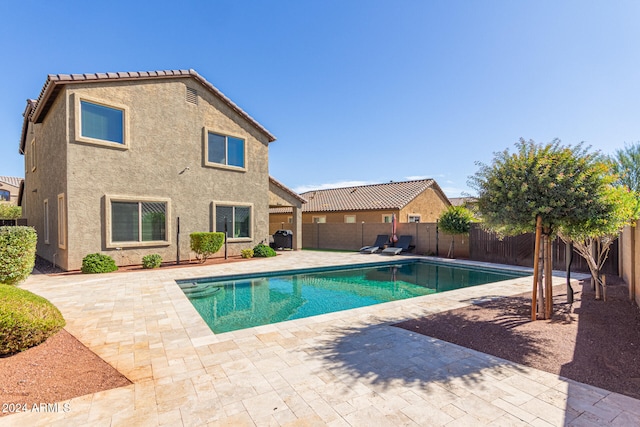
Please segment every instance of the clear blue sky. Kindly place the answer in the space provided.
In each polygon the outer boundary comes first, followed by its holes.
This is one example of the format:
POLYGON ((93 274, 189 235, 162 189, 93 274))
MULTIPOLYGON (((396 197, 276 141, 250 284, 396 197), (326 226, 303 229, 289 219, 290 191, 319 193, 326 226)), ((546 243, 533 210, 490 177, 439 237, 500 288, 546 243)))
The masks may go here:
POLYGON ((270 147, 270 174, 296 191, 350 182, 365 183, 433 177, 451 198, 469 191, 466 180, 477 171, 476 161, 490 162, 494 152, 513 147, 520 137, 546 143, 556 137, 566 144, 586 143, 606 154, 640 139, 640 1, 489 0, 485 1, 276 1, 110 1, 106 2, 66 1, 4 1, 0 6, 0 175, 24 176, 23 157, 17 153, 26 98, 37 98, 48 74, 194 68, 278 138, 270 147))

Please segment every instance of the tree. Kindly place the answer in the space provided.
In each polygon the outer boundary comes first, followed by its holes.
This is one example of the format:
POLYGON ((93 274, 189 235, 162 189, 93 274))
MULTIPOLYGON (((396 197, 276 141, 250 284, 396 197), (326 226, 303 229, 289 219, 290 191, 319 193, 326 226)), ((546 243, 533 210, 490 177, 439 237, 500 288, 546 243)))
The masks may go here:
POLYGON ((630 146, 625 145, 625 149, 620 149, 616 151, 614 156, 611 157, 613 171, 617 176, 617 184, 624 186, 637 194, 640 194, 640 141, 630 146))
POLYGON ((568 244, 572 243, 576 250, 587 262, 592 276, 596 299, 606 299, 606 285, 600 274, 602 267, 608 256, 611 244, 615 241, 624 227, 629 224, 636 217, 638 201, 635 194, 624 187, 609 185, 605 191, 601 200, 602 211, 598 214, 596 213, 587 221, 563 227, 558 234, 568 244))
MULTIPOLYGON (((471 223, 473 220, 473 215, 470 210, 462 206, 450 206, 446 211, 442 213, 438 221, 439 228, 445 233, 454 235, 468 234, 470 229, 471 223)), ((452 239, 449 252, 449 255, 452 256, 454 247, 454 240, 452 239)))
POLYGON ((591 153, 581 144, 574 146, 562 146, 558 138, 545 145, 520 139, 513 154, 507 150, 495 154, 491 166, 479 163, 480 169, 468 182, 478 193, 477 206, 485 227, 501 235, 514 235, 536 231, 536 243, 534 263, 534 279, 532 297, 532 320, 537 319, 536 309, 537 293, 540 295, 538 311, 546 318, 550 318, 552 309, 551 264, 551 239, 562 229, 570 229, 584 223, 606 211, 603 198, 611 182, 607 173, 608 169, 599 153, 591 153))

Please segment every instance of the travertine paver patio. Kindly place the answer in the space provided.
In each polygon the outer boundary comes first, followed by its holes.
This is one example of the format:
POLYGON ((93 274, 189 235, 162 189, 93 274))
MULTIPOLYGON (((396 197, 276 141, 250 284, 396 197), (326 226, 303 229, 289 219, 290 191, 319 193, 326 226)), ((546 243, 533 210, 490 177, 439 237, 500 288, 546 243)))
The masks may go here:
POLYGON ((388 426, 411 425, 433 426, 530 425, 534 426, 587 425, 640 425, 640 401, 390 326, 394 322, 454 308, 490 297, 515 294, 529 289, 530 279, 514 280, 222 334, 213 334, 175 283, 175 279, 315 266, 381 261, 380 255, 304 251, 285 253, 276 258, 192 268, 95 275, 31 276, 23 287, 46 297, 60 308, 67 321, 67 330, 135 383, 130 386, 71 399, 68 412, 14 414, 0 419, 0 425, 94 426, 217 425, 273 425, 388 426))

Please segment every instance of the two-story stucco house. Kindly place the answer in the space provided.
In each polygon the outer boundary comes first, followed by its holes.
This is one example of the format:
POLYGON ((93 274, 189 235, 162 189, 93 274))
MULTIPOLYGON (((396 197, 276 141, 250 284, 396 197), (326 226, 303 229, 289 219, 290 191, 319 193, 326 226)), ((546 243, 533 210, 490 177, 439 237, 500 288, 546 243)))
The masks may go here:
POLYGON ((25 157, 25 181, 22 201, 23 215, 38 232, 37 254, 67 270, 80 269, 83 256, 96 252, 108 253, 121 265, 140 264, 144 255, 158 252, 166 261, 191 258, 189 233, 201 231, 228 231, 228 254, 236 254, 268 239, 268 213, 271 191, 279 191, 279 200, 289 200, 297 209, 303 200, 270 179, 268 169, 268 148, 274 136, 194 70, 68 75, 49 75, 37 100, 29 100, 25 111, 20 148, 25 157))

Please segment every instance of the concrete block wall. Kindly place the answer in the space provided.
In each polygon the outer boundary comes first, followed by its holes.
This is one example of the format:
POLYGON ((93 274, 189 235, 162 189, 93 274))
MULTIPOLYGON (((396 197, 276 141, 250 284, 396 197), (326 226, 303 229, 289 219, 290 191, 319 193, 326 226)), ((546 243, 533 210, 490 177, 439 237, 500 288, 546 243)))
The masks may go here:
POLYGON ((624 229, 620 239, 621 250, 620 263, 620 269, 622 277, 629 287, 629 298, 635 300, 636 304, 640 305, 640 268, 637 267, 640 262, 640 221, 633 227, 628 226, 624 229))
MULTIPOLYGON (((362 247, 373 244, 379 234, 391 235, 391 224, 379 223, 326 223, 310 224, 303 224, 303 248, 317 249, 356 250, 362 247)), ((431 255, 447 256, 452 239, 454 241, 453 256, 457 258, 467 258, 469 254, 469 241, 468 236, 453 236, 442 233, 436 233, 436 223, 398 223, 396 236, 407 235, 413 236, 412 245, 416 245, 413 253, 431 255)), ((275 227, 280 227, 282 224, 271 224, 275 227)))

